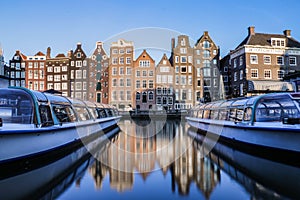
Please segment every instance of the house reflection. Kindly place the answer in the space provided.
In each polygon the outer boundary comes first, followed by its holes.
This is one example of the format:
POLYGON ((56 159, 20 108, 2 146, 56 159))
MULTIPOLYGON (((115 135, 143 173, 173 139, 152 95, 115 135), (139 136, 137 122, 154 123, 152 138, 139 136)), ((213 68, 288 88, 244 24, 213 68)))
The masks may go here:
POLYGON ((104 151, 97 156, 97 161, 91 167, 89 171, 93 177, 95 182, 96 188, 101 189, 104 178, 109 174, 110 187, 120 192, 133 189, 134 180, 137 176, 141 176, 144 181, 159 168, 165 176, 170 173, 171 177, 172 191, 177 192, 181 195, 188 195, 192 183, 196 184, 198 188, 205 198, 209 198, 215 187, 220 181, 220 171, 215 165, 211 163, 209 159, 202 156, 200 150, 193 147, 193 138, 187 136, 187 126, 179 121, 168 121, 152 120, 150 123, 138 124, 133 121, 125 120, 120 124, 121 132, 114 138, 114 142, 108 144, 104 151))

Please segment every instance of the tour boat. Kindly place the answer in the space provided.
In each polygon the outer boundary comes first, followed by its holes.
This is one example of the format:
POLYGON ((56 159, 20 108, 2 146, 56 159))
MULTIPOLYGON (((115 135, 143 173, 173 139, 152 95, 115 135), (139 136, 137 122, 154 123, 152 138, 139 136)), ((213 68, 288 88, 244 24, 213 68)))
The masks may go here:
POLYGON ((232 144, 236 144, 249 147, 261 147, 272 152, 279 149, 278 153, 285 155, 289 152, 289 155, 297 155, 300 151, 300 109, 299 105, 300 101, 300 93, 271 93, 257 96, 218 101, 199 105, 190 110, 189 116, 186 119, 190 126, 196 128, 201 133, 209 134, 209 137, 214 137, 217 142, 218 139, 232 144))
POLYGON ((76 145, 82 145, 104 133, 106 131, 116 126, 121 117, 119 116, 115 107, 98 103, 94 103, 51 94, 43 92, 34 91, 21 87, 0 88, 0 165, 22 160, 27 162, 30 159, 35 159, 44 156, 45 160, 49 154, 58 153, 67 149, 71 148, 76 145))

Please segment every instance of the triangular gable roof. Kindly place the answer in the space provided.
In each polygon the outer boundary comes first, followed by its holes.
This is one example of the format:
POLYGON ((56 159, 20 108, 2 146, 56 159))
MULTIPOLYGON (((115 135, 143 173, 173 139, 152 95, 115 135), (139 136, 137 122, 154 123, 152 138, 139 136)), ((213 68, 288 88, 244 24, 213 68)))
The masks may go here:
POLYGON ((45 56, 45 54, 44 54, 40 51, 36 53, 35 56, 45 56))
POLYGON ((209 35, 207 31, 205 31, 203 35, 199 38, 195 44, 196 48, 199 44, 200 45, 201 42, 205 40, 207 40, 211 41, 212 45, 216 48, 217 48, 216 44, 215 44, 209 35))
POLYGON ((151 60, 151 61, 155 62, 155 61, 148 53, 145 49, 144 49, 142 53, 138 56, 136 60, 140 59, 145 53, 151 60))
POLYGON ((157 66, 161 65, 165 65, 166 64, 163 64, 164 59, 167 63, 166 65, 173 66, 172 65, 169 60, 165 53, 164 54, 161 59, 157 65, 157 66))

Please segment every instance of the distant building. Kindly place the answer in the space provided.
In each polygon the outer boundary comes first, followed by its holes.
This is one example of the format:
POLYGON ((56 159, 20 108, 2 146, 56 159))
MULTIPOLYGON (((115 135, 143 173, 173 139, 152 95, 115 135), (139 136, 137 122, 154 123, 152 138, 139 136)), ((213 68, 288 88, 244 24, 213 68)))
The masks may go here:
POLYGON ((156 94, 155 92, 156 100, 156 105, 158 110, 162 110, 163 109, 167 111, 172 111, 175 109, 174 106, 175 99, 174 84, 174 68, 169 61, 165 53, 157 65, 155 74, 156 78, 156 94))
POLYGON ((230 54, 227 54, 226 56, 221 59, 220 64, 220 70, 219 70, 221 75, 220 80, 221 81, 223 81, 223 87, 221 83, 221 85, 220 85, 224 90, 224 99, 228 99, 232 97, 231 77, 231 71, 230 58, 230 54))
POLYGON ((193 67, 193 48, 190 46, 189 37, 185 35, 178 36, 177 44, 175 47, 175 39, 173 38, 171 42, 172 49, 170 61, 174 67, 175 71, 175 83, 174 87, 176 100, 175 101, 175 109, 190 109, 194 105, 194 101, 193 88, 194 90, 193 81, 194 72, 193 67))
POLYGON ((9 85, 12 86, 19 86, 24 87, 26 86, 25 81, 26 65, 26 61, 27 57, 18 50, 17 50, 13 57, 9 62, 9 68, 8 72, 9 80, 9 85))
POLYGON ((70 59, 70 71, 71 91, 71 97, 79 99, 86 100, 88 99, 89 87, 88 89, 89 75, 89 67, 87 63, 87 57, 84 51, 83 51, 81 43, 78 43, 76 48, 74 52, 70 51, 69 55, 70 59))
POLYGON ((230 52, 231 78, 233 92, 233 96, 244 96, 253 93, 261 93, 271 91, 292 91, 293 89, 292 85, 287 82, 283 82, 283 79, 286 74, 294 73, 300 70, 300 43, 291 36, 291 30, 286 30, 281 34, 255 33, 255 27, 248 27, 248 35, 236 48, 236 49, 230 52))
POLYGON ((195 73, 193 79, 194 86, 193 90, 195 95, 195 99, 196 103, 200 102, 201 100, 205 102, 218 100, 222 98, 223 88, 220 84, 220 74, 219 70, 220 66, 220 51, 218 46, 214 42, 209 35, 208 31, 204 31, 204 34, 199 38, 194 47, 194 52, 193 67, 195 73))
POLYGON ((133 72, 135 76, 134 78, 135 84, 134 97, 135 101, 133 107, 137 109, 138 110, 149 110, 154 108, 155 104, 155 62, 152 58, 147 52, 148 51, 144 50, 143 51, 134 62, 134 68, 133 72))
POLYGON ((133 42, 124 40, 120 38, 117 42, 113 42, 110 47, 109 78, 109 92, 110 90, 109 99, 109 104, 116 106, 120 110, 130 110, 132 106, 134 99, 133 101, 134 85, 133 87, 134 81, 133 67, 134 49, 133 42))
POLYGON ((70 79, 70 58, 61 53, 56 56, 57 57, 51 58, 50 52, 51 54, 51 51, 50 46, 47 50, 46 71, 46 84, 47 90, 53 89, 62 92, 63 97, 64 96, 70 96, 71 92, 70 93, 71 88, 70 79))
POLYGON ((9 86, 9 82, 8 75, 7 70, 8 72, 8 68, 4 61, 3 50, 0 45, 0 88, 4 88, 9 86))
POLYGON ((39 51, 38 53, 33 56, 27 56, 26 63, 26 71, 25 78, 26 82, 25 86, 30 89, 40 91, 45 91, 46 87, 46 61, 46 55, 39 51))
POLYGON ((103 43, 101 42, 96 42, 96 47, 93 53, 89 59, 88 61, 89 69, 89 95, 88 99, 91 101, 104 103, 107 104, 108 102, 109 91, 108 88, 109 79, 108 72, 109 59, 103 47, 103 43))

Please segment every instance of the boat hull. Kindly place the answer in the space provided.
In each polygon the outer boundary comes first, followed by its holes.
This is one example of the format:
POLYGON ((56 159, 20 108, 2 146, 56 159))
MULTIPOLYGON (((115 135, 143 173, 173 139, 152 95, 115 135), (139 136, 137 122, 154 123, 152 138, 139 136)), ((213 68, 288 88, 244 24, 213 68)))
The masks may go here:
POLYGON ((104 134, 105 131, 117 125, 118 121, 120 120, 120 116, 112 117, 100 119, 93 121, 88 121, 81 123, 73 123, 63 124, 60 126, 55 126, 48 128, 36 128, 24 130, 14 130, 16 131, 8 130, 9 131, 4 130, 0 131, 0 164, 10 163, 23 160, 25 161, 32 157, 41 156, 60 149, 70 148, 71 146, 82 145, 86 142, 85 141, 97 134, 104 134))
POLYGON ((300 132, 299 125, 283 125, 279 123, 268 124, 258 123, 253 125, 242 123, 237 123, 225 121, 217 121, 219 120, 212 121, 195 118, 191 117, 186 118, 190 126, 195 128, 206 134, 208 132, 215 136, 216 140, 221 139, 226 141, 230 143, 238 143, 244 145, 255 147, 267 148, 271 150, 277 150, 283 153, 293 152, 294 153, 300 153, 300 132))

